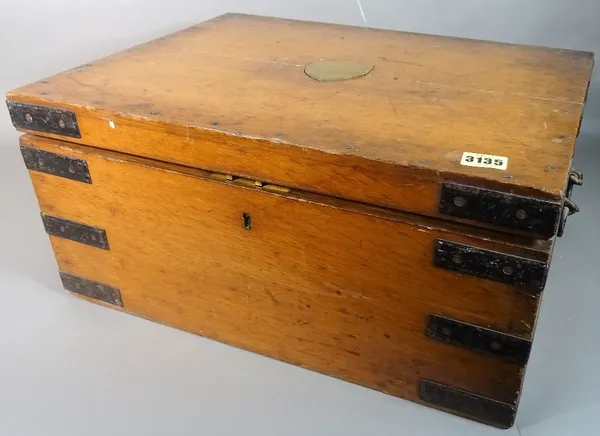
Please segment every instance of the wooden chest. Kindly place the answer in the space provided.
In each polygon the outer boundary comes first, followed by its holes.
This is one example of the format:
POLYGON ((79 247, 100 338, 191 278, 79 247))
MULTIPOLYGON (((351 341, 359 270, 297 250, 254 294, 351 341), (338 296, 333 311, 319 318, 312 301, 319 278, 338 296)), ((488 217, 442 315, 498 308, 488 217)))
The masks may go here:
POLYGON ((593 63, 590 53, 260 17, 230 14, 8 92, 7 103, 14 126, 25 133, 20 141, 65 289, 100 304, 495 426, 510 427, 514 421, 538 311, 556 238, 562 234, 567 217, 579 209, 568 197, 583 175, 570 167, 593 63))

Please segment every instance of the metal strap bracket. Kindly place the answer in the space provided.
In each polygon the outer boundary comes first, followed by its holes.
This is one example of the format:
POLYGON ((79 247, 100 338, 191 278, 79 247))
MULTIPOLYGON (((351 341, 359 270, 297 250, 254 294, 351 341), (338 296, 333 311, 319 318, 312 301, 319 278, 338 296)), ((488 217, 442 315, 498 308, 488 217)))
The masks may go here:
POLYGON ((439 214, 491 224, 501 227, 515 229, 533 233, 546 237, 551 237, 556 233, 562 211, 562 203, 517 195, 500 191, 453 183, 442 183, 439 207, 439 214))
POLYGON ((441 316, 437 315, 430 315, 426 335, 430 338, 446 343, 496 357, 522 366, 526 365, 530 354, 532 343, 528 340, 504 333, 471 324, 465 323, 441 316))
POLYGON ((105 230, 96 227, 41 213, 45 229, 48 234, 105 250, 109 250, 108 238, 105 230))
POLYGON ((512 427, 514 423, 517 409, 515 405, 510 404, 491 399, 465 390, 455 388, 429 380, 424 379, 420 381, 419 390, 419 395, 422 401, 457 414, 486 424, 505 429, 512 427))
POLYGON ((51 107, 41 106, 23 102, 7 101, 7 105, 12 122, 17 129, 30 130, 45 133, 49 133, 64 136, 77 138, 81 137, 75 113, 67 110, 51 107))
POLYGON ((518 286, 526 293, 538 296, 544 288, 546 281, 549 267, 547 263, 523 257, 494 251, 446 240, 442 239, 437 239, 434 246, 433 263, 439 267, 495 281, 502 282, 518 286))
POLYGON ((94 299, 120 307, 123 307, 123 302, 121 297, 120 290, 114 287, 65 273, 60 272, 60 276, 65 289, 71 292, 94 299))
POLYGON ((27 169, 73 180, 90 184, 92 183, 88 166, 85 160, 46 151, 29 146, 21 146, 21 152, 27 169))

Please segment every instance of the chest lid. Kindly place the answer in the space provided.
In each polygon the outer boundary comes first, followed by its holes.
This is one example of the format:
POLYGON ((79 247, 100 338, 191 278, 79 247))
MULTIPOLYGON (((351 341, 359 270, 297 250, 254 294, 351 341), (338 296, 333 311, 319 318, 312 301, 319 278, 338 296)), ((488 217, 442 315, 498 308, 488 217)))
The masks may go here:
POLYGON ((519 233, 550 237, 557 233, 570 203, 566 195, 573 177, 571 163, 593 64, 592 53, 234 14, 227 14, 184 30, 11 91, 7 96, 12 122, 19 130, 74 142, 400 210, 519 233))

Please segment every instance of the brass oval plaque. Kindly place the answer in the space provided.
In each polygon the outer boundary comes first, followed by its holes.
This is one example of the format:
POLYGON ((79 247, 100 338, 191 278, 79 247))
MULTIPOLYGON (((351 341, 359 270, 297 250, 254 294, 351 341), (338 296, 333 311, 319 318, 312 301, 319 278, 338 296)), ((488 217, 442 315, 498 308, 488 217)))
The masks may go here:
POLYGON ((319 60, 310 64, 305 67, 305 73, 314 80, 327 82, 334 81, 341 81, 360 77, 365 75, 372 71, 374 66, 368 63, 343 60, 319 60))

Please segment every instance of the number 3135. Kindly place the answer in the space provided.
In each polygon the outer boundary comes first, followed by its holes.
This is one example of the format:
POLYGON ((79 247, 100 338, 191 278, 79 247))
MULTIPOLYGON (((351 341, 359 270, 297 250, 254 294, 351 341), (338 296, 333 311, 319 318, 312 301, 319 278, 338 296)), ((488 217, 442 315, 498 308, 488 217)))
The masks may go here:
POLYGON ((488 157, 484 157, 478 156, 479 157, 471 156, 466 156, 465 161, 468 162, 473 162, 482 163, 487 165, 491 165, 492 163, 497 166, 502 166, 503 164, 503 160, 501 159, 493 159, 488 157))

